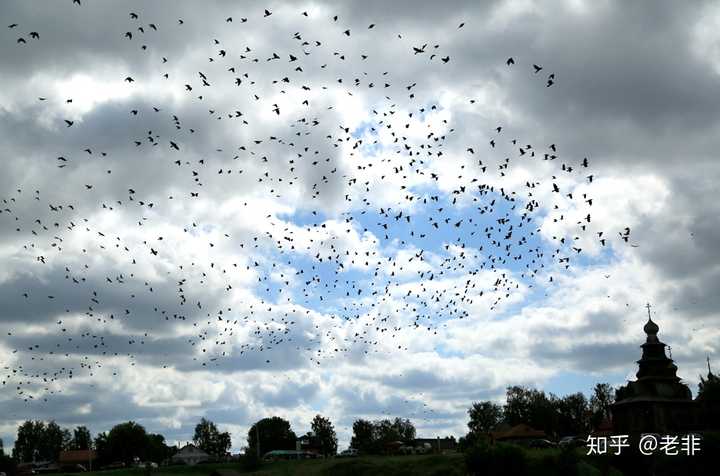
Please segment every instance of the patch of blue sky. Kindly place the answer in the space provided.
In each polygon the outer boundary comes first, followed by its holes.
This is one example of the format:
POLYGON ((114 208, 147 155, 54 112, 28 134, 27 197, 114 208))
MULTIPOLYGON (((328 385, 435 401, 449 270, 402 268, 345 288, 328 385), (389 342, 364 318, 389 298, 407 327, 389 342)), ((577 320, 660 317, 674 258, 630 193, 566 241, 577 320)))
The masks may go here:
POLYGON ((439 355, 443 357, 448 358, 454 357, 463 358, 467 357, 466 354, 458 350, 450 348, 445 344, 441 342, 434 347, 434 351, 439 355))
POLYGON ((384 148, 382 144, 375 140, 379 137, 378 128, 381 127, 376 121, 364 121, 351 132, 351 136, 355 139, 362 139, 366 134, 374 138, 371 142, 365 140, 360 147, 360 152, 363 156, 370 157, 374 157, 383 152, 384 148))
MULTIPOLYGON (((420 250, 437 255, 442 259, 453 257, 445 245, 453 244, 464 248, 466 257, 478 256, 478 265, 485 259, 485 269, 493 267, 508 270, 528 287, 523 300, 506 306, 498 318, 520 312, 523 307, 542 301, 552 284, 539 281, 547 279, 542 270, 557 269, 557 258, 551 258, 556 246, 538 235, 536 217, 519 227, 519 215, 515 212, 524 205, 520 199, 510 203, 493 191, 482 196, 475 194, 477 202, 465 199, 465 206, 459 207, 452 202, 455 195, 440 192, 424 185, 412 191, 421 196, 420 204, 413 209, 408 224, 406 212, 389 208, 380 210, 371 208, 346 214, 361 234, 367 229, 380 240, 379 247, 384 260, 381 266, 386 270, 393 266, 383 257, 393 256, 402 249, 420 250), (496 221, 505 217, 513 224, 513 236, 507 239, 507 225, 501 225, 496 221), (494 200, 493 211, 481 213, 482 208, 494 200), (533 271, 538 270, 543 278, 533 279, 533 271), (513 244, 509 250, 504 249, 511 240, 513 244), (484 230, 491 227, 489 237, 484 230), (437 196, 437 201, 431 200, 429 196, 437 196)), ((294 277, 297 285, 290 290, 292 298, 317 311, 351 318, 370 309, 369 305, 357 305, 359 300, 375 292, 383 294, 389 279, 384 272, 375 273, 379 256, 350 256, 363 264, 366 260, 369 264, 364 270, 348 266, 340 268, 334 259, 327 260, 327 251, 321 255, 322 262, 313 256, 286 248, 286 253, 273 257, 272 261, 290 262, 292 267, 304 270, 303 274, 294 277)), ((570 245, 565 245, 562 256, 569 256, 571 267, 585 267, 609 264, 615 256, 609 246, 598 255, 593 257, 581 253, 575 253, 570 245)), ((320 212, 300 211, 278 217, 299 226, 308 227, 322 223, 328 218, 320 212)), ((280 295, 279 290, 285 283, 273 283, 268 280, 258 285, 258 292, 269 300, 280 295)), ((390 279, 393 284, 428 279, 434 272, 419 275, 398 273, 390 279)), ((442 277, 459 276, 475 271, 476 267, 468 265, 454 270, 445 269, 442 277)), ((427 315, 432 311, 418 299, 408 298, 406 302, 412 302, 418 315, 427 315)), ((488 282, 486 291, 492 291, 494 282, 488 282)), ((435 324, 440 324, 444 319, 438 314, 435 324)), ((398 268, 405 262, 397 262, 398 268)))
POLYGON ((600 374, 576 371, 560 371, 552 376, 544 383, 542 388, 547 392, 551 392, 558 396, 563 396, 574 393, 581 392, 588 398, 592 395, 594 386, 600 382, 606 382, 615 385, 619 383, 625 383, 627 372, 607 372, 600 374))
MULTIPOLYGON (((342 269, 334 259, 327 259, 327 252, 323 252, 319 258, 302 253, 298 250, 281 253, 276 253, 269 262, 280 262, 287 266, 291 266, 295 271, 278 280, 271 279, 270 274, 280 271, 266 264, 262 266, 261 275, 262 281, 255 284, 255 293, 267 302, 275 304, 281 304, 289 300, 319 312, 340 317, 346 317, 357 314, 356 308, 349 303, 372 293, 373 289, 368 281, 371 271, 366 272, 347 265, 342 269), (286 285, 285 280, 291 283, 286 285)), ((369 270, 374 270, 375 262, 370 260, 369 270)), ((333 258, 337 255, 332 253, 333 258)))
POLYGON ((377 130, 380 125, 375 121, 363 121, 351 132, 351 136, 355 139, 359 139, 363 137, 366 133, 372 135, 377 136, 378 134, 377 130))

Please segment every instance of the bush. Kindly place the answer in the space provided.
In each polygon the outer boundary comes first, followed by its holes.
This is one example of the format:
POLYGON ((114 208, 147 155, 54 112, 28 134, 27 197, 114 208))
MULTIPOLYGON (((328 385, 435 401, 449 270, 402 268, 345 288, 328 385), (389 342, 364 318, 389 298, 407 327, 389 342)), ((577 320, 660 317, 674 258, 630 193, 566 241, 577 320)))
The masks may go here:
POLYGON ((242 466, 244 470, 249 471, 253 471, 259 469, 261 465, 261 459, 257 455, 256 451, 250 451, 245 453, 245 454, 242 458, 242 466))
POLYGON ((14 475, 16 472, 16 468, 15 461, 9 456, 0 453, 0 472, 3 472, 10 476, 14 475))
POLYGON ((527 460, 524 451, 520 447, 510 444, 499 444, 492 446, 484 442, 480 442, 467 451, 465 455, 466 464, 469 472, 474 475, 493 476, 504 476, 510 474, 519 476, 523 476, 527 474, 527 460))
POLYGON ((558 474, 561 476, 578 476, 578 468, 579 458, 575 448, 568 444, 567 446, 562 448, 558 460, 558 474))

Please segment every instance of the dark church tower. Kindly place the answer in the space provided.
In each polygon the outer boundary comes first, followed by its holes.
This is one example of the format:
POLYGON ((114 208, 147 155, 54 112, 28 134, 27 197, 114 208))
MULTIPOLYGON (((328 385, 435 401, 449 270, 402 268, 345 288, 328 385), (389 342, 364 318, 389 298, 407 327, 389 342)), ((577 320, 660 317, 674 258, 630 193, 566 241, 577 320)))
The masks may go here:
POLYGON ((665 351, 666 345, 658 339, 657 334, 660 327, 649 318, 643 329, 647 335, 646 341, 641 347, 643 351, 641 359, 637 361, 639 369, 636 375, 638 384, 648 388, 645 390, 663 397, 691 399, 690 389, 680 382, 680 378, 676 374, 677 368, 672 359, 666 356, 665 351))
POLYGON ((675 433, 691 430, 697 426, 695 406, 689 389, 677 375, 677 367, 665 352, 666 345, 657 338, 659 327, 650 317, 650 313, 648 308, 648 320, 644 327, 646 341, 642 346, 642 357, 637 362, 640 368, 636 374, 637 379, 618 389, 616 393, 616 402, 612 408, 614 431, 619 434, 656 433, 675 433))

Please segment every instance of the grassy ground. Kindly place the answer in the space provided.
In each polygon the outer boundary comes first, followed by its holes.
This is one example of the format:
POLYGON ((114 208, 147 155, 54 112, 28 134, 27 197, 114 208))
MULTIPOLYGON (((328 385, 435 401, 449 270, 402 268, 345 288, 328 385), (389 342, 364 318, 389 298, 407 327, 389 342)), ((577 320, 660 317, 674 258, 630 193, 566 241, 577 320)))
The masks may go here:
MULTIPOLYGON (((255 471, 245 471, 240 463, 203 464, 192 466, 169 466, 153 470, 150 476, 207 476, 217 469, 231 469, 248 476, 282 476, 286 475, 301 476, 339 476, 382 475, 395 476, 416 475, 421 476, 464 475, 465 471, 462 454, 444 455, 386 456, 367 456, 348 458, 334 458, 323 460, 276 461, 263 463, 260 469, 255 471)), ((82 473, 82 476, 147 476, 145 469, 133 468, 106 471, 82 473)), ((80 472, 57 476, 80 476, 80 472)))
POLYGON ((313 461, 285 461, 273 463, 252 474, 259 476, 278 476, 282 475, 313 476, 365 476, 376 475, 399 476, 456 476, 466 475, 462 454, 450 454, 448 455, 389 456, 371 456, 313 461))
MULTIPOLYGON (((133 468, 86 473, 81 476, 208 476, 216 469, 232 469, 244 475, 261 476, 371 476, 375 475, 392 476, 463 476, 467 474, 463 453, 442 455, 390 456, 367 456, 348 458, 335 458, 324 460, 277 461, 263 464, 259 470, 246 472, 239 463, 206 464, 193 466, 180 466, 160 467, 148 475, 145 470, 133 468)), ((529 474, 540 476, 552 476, 556 474, 555 468, 547 462, 560 451, 548 449, 532 449, 526 451, 529 469, 529 474)), ((579 476, 600 476, 600 471, 590 464, 586 458, 582 458, 579 468, 579 476)), ((612 471, 609 476, 620 476, 620 473, 612 471)), ((73 476, 80 476, 77 472, 73 476)))

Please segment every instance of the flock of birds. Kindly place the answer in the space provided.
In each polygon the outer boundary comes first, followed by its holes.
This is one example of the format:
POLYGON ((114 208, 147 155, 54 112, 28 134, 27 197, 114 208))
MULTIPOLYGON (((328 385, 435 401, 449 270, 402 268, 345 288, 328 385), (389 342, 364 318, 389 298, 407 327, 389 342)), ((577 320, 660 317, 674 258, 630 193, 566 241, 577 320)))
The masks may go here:
MULTIPOLYGON (((424 330, 434 334, 451 319, 470 319, 473 303, 497 310, 517 290, 544 286, 581 254, 580 237, 589 234, 602 247, 612 238, 628 243, 630 229, 606 231, 591 229, 593 197, 562 183, 590 185, 593 179, 588 158, 562 158, 555 144, 538 147, 506 134, 503 124, 488 133, 486 143, 456 146, 463 138, 442 115, 436 98, 417 98, 418 83, 398 84, 390 72, 358 74, 329 78, 331 61, 358 72, 373 60, 368 53, 355 57, 298 31, 288 51, 225 44, 216 38, 208 38, 208 67, 180 80, 180 90, 206 117, 186 119, 166 104, 130 106, 123 121, 140 134, 120 139, 137 156, 144 155, 177 182, 171 195, 161 198, 153 187, 113 182, 124 163, 83 135, 86 146, 56 155, 48 167, 72 184, 82 177, 80 190, 67 189, 62 202, 44 198, 59 192, 39 190, 27 183, 1 198, 0 225, 26 240, 18 254, 57 272, 51 285, 69 292, 48 295, 43 279, 14 296, 26 309, 49 308, 55 328, 41 344, 24 334, 22 322, 7 332, 6 343, 18 344, 14 363, 0 367, 0 385, 10 387, 26 402, 49 399, 74 377, 92 374, 124 357, 133 365, 172 329, 185 329, 193 367, 201 369, 252 358, 270 366, 274 350, 286 348, 320 366, 324 360, 373 352, 409 331, 424 330), (193 204, 208 200, 215 208, 214 194, 233 189, 241 199, 233 216, 264 216, 264 225, 240 232, 237 224, 205 223, 200 215, 192 217, 193 204), (327 124, 335 110, 331 93, 338 90, 349 96, 363 93, 375 98, 370 125, 327 124), (574 226, 574 236, 555 236, 551 247, 540 236, 540 221, 568 222, 567 206, 539 201, 546 195, 587 212, 574 226), (220 121, 232 121, 243 137, 230 149, 222 144, 198 150, 211 134, 196 140, 220 121), (289 218, 259 209, 258 200, 245 200, 243 189, 261 190, 268 199, 296 201, 297 215, 289 218), (501 184, 517 168, 532 169, 534 162, 552 170, 551 179, 532 179, 516 189, 501 184), (95 216, 136 217, 136 230, 110 229, 95 216), (207 250, 208 262, 180 261, 178 250, 200 244, 207 250), (180 202, 187 224, 164 223, 162 217, 180 202), (226 88, 248 105, 245 111, 231 107, 226 93, 215 96, 216 88, 226 88), (258 111, 265 111, 278 121, 271 135, 264 134, 258 111), (400 197, 395 204, 377 203, 387 189, 400 197), (140 269, 166 270, 169 261, 173 269, 153 279, 140 269), (77 334, 68 323, 79 315, 85 324, 77 334), (181 234, 156 234, 164 225, 182 229, 181 234), (451 177, 447 160, 458 160, 460 173, 451 177), (111 183, 125 191, 110 199, 106 187, 111 183), (288 114, 283 102, 272 97, 287 97, 295 103, 288 114), (257 297, 245 298, 238 286, 250 287, 257 297), (417 126, 425 129, 422 138, 408 132, 417 126), (327 316, 323 327, 313 319, 315 314, 327 316), (118 324, 129 333, 138 329, 137 335, 122 337, 118 324), (226 305, 233 297, 243 296, 236 307, 226 305), (441 188, 448 178, 454 186, 448 192, 441 188), (30 216, 26 210, 33 205, 39 212, 30 216), (310 70, 321 79, 308 79, 310 70)), ((154 36, 166 29, 187 27, 184 19, 145 23, 142 12, 128 12, 126 30, 115 33, 144 53, 157 49, 154 36)), ((424 56, 439 75, 452 58, 440 44, 409 45, 407 58, 395 58, 397 64, 424 56)), ((543 77, 541 64, 523 68, 511 56, 499 67, 540 79, 547 88, 555 85, 555 73, 543 77)), ((275 14, 268 9, 244 16, 218 19, 227 24, 266 21, 275 14)), ((61 120, 58 134, 73 133, 86 125, 72 116, 61 120)), ((159 76, 170 85, 173 60, 159 53, 159 76)), ((352 41, 353 34, 336 15, 327 20, 341 38, 352 41)), ((17 38, 17 48, 29 48, 43 35, 33 30, 17 38)), ((164 368, 178 366, 179 355, 160 357, 164 368)), ((71 103, 73 99, 42 96, 37 101, 71 103)), ((130 87, 143 82, 138 75, 123 78, 130 87)), ((19 23, 7 27, 20 32, 19 23)))

